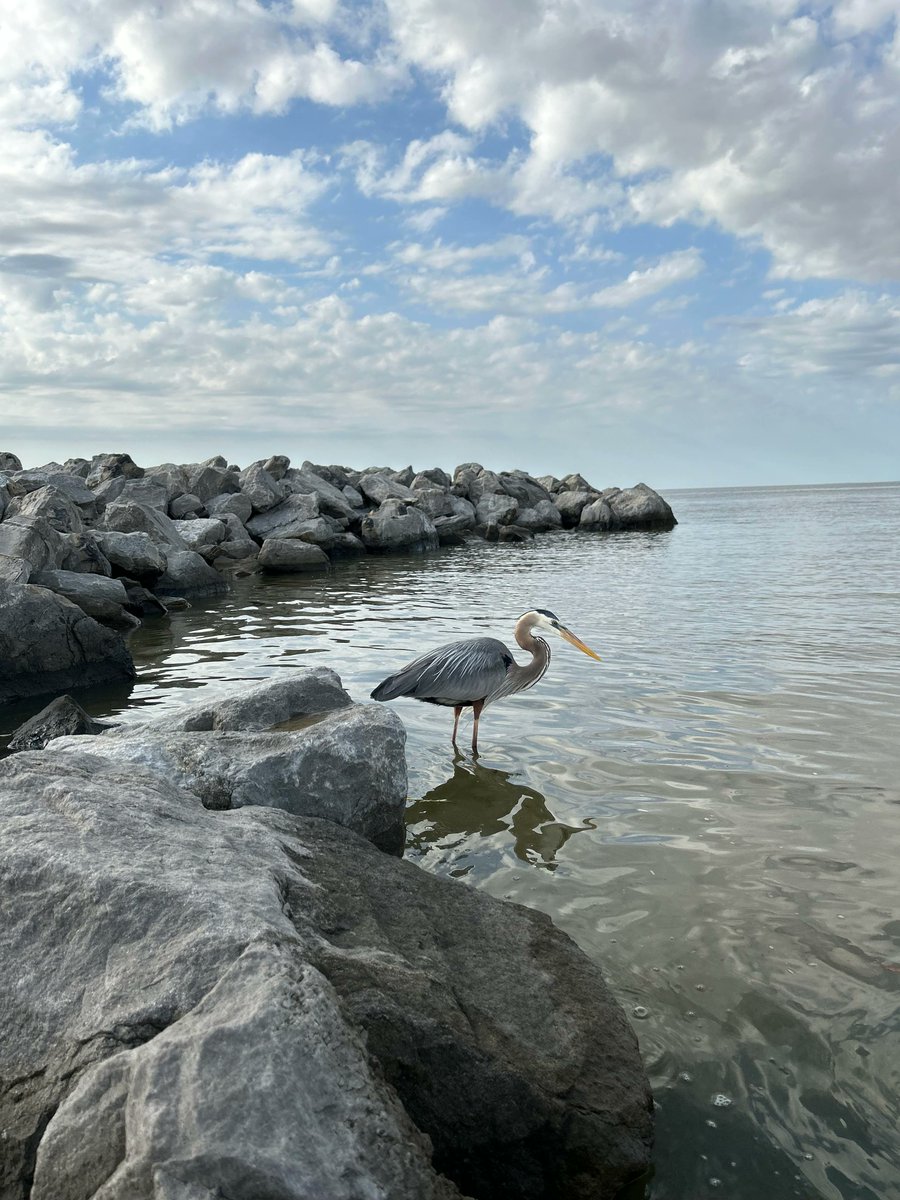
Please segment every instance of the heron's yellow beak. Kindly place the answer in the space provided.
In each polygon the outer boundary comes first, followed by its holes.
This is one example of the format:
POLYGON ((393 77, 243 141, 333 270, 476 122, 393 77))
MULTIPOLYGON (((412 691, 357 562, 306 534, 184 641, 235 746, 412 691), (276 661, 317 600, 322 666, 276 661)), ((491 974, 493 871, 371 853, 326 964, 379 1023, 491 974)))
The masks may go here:
POLYGON ((597 654, 575 635, 569 630, 560 625, 559 630, 560 634, 564 639, 590 657, 598 661, 602 661, 599 655, 597 654))

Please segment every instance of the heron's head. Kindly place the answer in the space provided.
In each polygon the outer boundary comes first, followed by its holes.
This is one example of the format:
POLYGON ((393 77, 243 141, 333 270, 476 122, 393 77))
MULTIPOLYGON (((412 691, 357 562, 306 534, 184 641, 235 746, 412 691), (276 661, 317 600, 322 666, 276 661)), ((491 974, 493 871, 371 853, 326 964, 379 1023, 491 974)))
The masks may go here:
POLYGON ((559 618, 549 610, 543 609, 535 609, 524 615, 520 620, 520 624, 525 624, 530 631, 540 630, 555 633, 593 659, 601 661, 600 657, 569 629, 563 625, 559 618))

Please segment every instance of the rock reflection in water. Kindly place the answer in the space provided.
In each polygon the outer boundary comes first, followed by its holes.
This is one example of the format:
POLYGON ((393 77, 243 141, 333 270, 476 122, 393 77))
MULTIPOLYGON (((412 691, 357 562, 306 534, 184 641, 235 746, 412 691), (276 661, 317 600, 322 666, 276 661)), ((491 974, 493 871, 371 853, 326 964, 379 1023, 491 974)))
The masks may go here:
POLYGON ((576 827, 558 821, 541 793, 524 785, 510 773, 486 767, 460 756, 454 761, 453 773, 445 782, 433 788, 406 810, 410 835, 407 853, 425 855, 431 847, 449 851, 464 844, 474 835, 485 838, 512 832, 514 853, 521 860, 553 871, 557 865, 557 854, 572 835, 594 826, 590 821, 576 827))

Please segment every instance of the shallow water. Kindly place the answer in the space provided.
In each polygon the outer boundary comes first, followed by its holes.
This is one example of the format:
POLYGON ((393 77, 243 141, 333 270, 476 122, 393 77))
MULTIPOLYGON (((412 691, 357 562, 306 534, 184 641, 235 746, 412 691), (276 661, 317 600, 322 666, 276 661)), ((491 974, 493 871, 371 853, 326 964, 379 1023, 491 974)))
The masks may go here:
MULTIPOLYGON (((681 524, 667 533, 550 536, 530 546, 469 546, 425 558, 364 559, 324 577, 241 580, 229 595, 144 627, 131 641, 140 677, 136 687, 80 695, 90 711, 140 719, 143 710, 182 703, 197 686, 222 688, 311 662, 333 666, 355 699, 364 700, 376 681, 424 649, 458 637, 490 634, 509 642, 515 619, 530 606, 549 607, 604 657, 601 665, 554 640, 551 670, 534 690, 487 710, 480 729, 481 758, 455 758, 449 743, 452 712, 408 701, 395 703, 409 729, 409 857, 428 869, 546 911, 602 965, 638 1032, 658 1104, 656 1162, 647 1200, 789 1200, 889 1200, 900 1195, 897 1099, 900 1094, 900 779, 900 485, 687 491, 668 495, 681 524)), ((0 712, 0 732, 7 733, 40 704, 0 712)))

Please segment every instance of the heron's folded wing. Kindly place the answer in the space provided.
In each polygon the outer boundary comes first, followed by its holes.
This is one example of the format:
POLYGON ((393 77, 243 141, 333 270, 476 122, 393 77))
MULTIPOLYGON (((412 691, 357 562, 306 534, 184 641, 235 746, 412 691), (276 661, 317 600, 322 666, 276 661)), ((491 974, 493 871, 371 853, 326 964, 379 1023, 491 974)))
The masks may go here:
POLYGON ((404 696, 446 704, 470 704, 493 693, 503 681, 514 660, 508 648, 499 639, 477 638, 447 644, 430 651, 406 666, 379 685, 372 694, 374 699, 387 700, 404 696))

